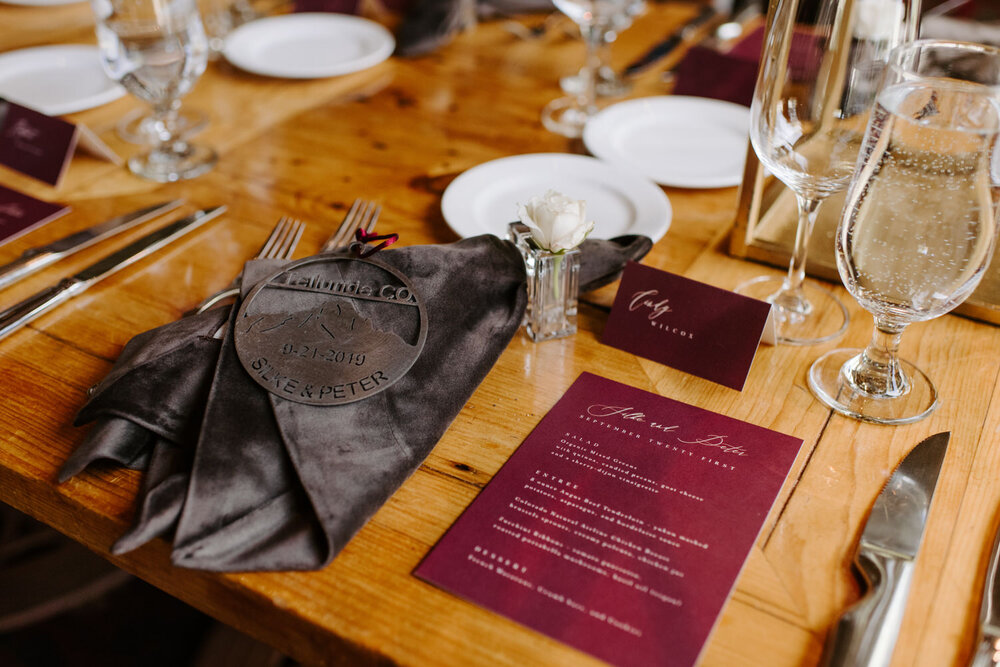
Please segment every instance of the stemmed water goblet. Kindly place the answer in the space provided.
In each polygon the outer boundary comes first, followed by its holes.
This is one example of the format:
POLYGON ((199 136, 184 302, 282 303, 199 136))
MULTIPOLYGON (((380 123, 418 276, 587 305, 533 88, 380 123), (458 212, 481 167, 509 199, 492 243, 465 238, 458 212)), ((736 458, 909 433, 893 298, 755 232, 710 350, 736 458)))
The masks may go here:
MULTIPOLYGON (((595 62, 599 62, 595 70, 595 95, 599 97, 617 97, 625 94, 631 89, 631 84, 619 75, 611 65, 610 50, 619 33, 631 25, 635 17, 642 13, 645 7, 645 0, 631 0, 625 10, 617 15, 614 20, 602 26, 595 62)), ((582 93, 588 77, 586 64, 579 72, 560 78, 560 87, 566 94, 577 95, 582 93)))
POLYGON ((773 303, 779 343, 806 345, 832 339, 847 330, 847 310, 831 292, 804 281, 809 240, 821 203, 834 193, 846 188, 852 173, 877 81, 892 48, 916 35, 917 18, 913 0, 815 0, 805 3, 794 0, 778 0, 772 15, 751 108, 750 139, 760 162, 795 194, 798 211, 796 234, 787 274, 780 278, 764 276, 738 286, 737 292, 773 303))
POLYGON ((808 376, 810 389, 821 401, 838 412, 858 419, 885 424, 911 423, 927 416, 937 405, 937 389, 920 369, 898 357, 899 338, 908 324, 938 317, 961 303, 978 285, 993 254, 1000 201, 1000 49, 966 43, 925 40, 903 45, 894 52, 876 101, 835 240, 838 270, 849 292, 874 318, 874 334, 867 348, 833 350, 813 363, 808 376))
POLYGON ((155 140, 151 151, 130 158, 127 165, 135 174, 157 181, 168 182, 195 177, 211 169, 217 159, 215 151, 208 147, 188 142, 180 133, 177 120, 181 97, 191 89, 205 69, 208 57, 207 38, 194 0, 92 0, 102 63, 107 74, 135 96, 151 105, 155 140))
POLYGON ((550 131, 572 138, 580 137, 587 121, 597 112, 596 91, 598 71, 602 64, 600 54, 606 32, 627 15, 636 0, 554 0, 555 6, 579 26, 585 47, 584 65, 580 75, 582 80, 579 92, 551 101, 542 111, 542 123, 550 131))
MULTIPOLYGON (((225 38, 233 29, 260 16, 251 5, 249 0, 198 0, 199 10, 208 42, 210 61, 218 59, 221 55, 225 45, 225 38)), ((146 145, 156 141, 158 133, 156 116, 147 109, 139 108, 127 114, 116 124, 116 131, 119 137, 130 143, 146 145)), ((203 111, 184 108, 179 110, 174 119, 177 136, 182 139, 187 139, 204 129, 208 123, 208 117, 203 111)))

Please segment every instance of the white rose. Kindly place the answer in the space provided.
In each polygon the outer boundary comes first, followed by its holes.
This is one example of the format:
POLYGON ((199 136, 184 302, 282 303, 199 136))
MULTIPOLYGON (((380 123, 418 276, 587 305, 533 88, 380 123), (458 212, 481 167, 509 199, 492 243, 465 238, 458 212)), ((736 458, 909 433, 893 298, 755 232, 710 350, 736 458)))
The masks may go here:
POLYGON ((521 222, 531 228, 532 236, 539 247, 552 252, 563 252, 574 248, 584 241, 595 225, 593 221, 585 222, 585 202, 581 200, 574 200, 553 190, 548 190, 545 195, 532 197, 527 204, 518 204, 518 212, 521 222))

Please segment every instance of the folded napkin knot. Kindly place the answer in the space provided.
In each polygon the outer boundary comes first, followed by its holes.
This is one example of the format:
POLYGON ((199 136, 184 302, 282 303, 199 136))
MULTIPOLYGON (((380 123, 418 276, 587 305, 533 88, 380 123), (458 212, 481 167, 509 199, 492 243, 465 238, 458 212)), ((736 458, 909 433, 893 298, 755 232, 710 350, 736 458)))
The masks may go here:
POLYGON ((350 248, 351 252, 362 258, 366 258, 396 242, 399 237, 399 233, 380 234, 370 233, 358 228, 355 233, 356 243, 352 243, 350 248), (383 242, 372 248, 367 248, 368 244, 376 241, 381 241, 383 242))

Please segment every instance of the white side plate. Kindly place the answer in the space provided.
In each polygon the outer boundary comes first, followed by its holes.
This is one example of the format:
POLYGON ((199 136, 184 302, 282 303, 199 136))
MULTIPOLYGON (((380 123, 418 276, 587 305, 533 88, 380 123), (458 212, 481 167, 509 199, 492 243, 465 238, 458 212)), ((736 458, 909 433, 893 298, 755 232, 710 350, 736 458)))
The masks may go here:
POLYGON ((308 79, 335 76, 367 69, 382 62, 392 54, 396 44, 392 34, 380 24, 356 16, 328 13, 299 13, 260 19, 240 26, 227 37, 224 55, 233 65, 251 73, 280 78, 308 79))
POLYGON ((0 97, 50 115, 60 115, 96 107, 119 98, 125 94, 125 90, 106 75, 102 67, 98 47, 89 45, 53 45, 12 51, 0 54, 0 97))
POLYGON ((517 205, 551 188, 569 197, 586 201, 587 219, 597 223, 591 237, 605 239, 626 234, 642 234, 656 242, 667 232, 672 216, 672 210, 668 199, 660 188, 639 174, 619 169, 591 157, 577 155, 540 153, 507 157, 481 164, 468 170, 456 178, 443 193, 442 214, 447 223, 461 238, 489 233, 506 238, 508 222, 518 221, 517 205))
POLYGON ((746 106, 705 98, 681 96, 662 96, 630 100, 605 108, 587 123, 583 137, 587 149, 595 156, 612 164, 635 170, 662 185, 689 188, 712 188, 733 186, 741 183, 748 144, 750 113, 746 106))

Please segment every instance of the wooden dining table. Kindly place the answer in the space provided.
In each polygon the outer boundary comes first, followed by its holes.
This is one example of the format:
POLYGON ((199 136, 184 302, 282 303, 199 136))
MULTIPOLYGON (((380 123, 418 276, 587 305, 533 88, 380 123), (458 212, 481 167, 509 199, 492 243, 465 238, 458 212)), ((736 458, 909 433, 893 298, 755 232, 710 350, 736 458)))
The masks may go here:
MULTIPOLYGON (((940 389, 940 406, 929 418, 911 425, 891 427, 862 423, 832 413, 811 396, 805 378, 810 362, 832 347, 867 344, 872 320, 840 285, 830 285, 850 308, 850 328, 840 340, 811 347, 761 346, 741 392, 601 344, 615 284, 585 296, 575 336, 537 344, 518 333, 425 461, 329 565, 321 571, 215 574, 171 566, 169 543, 161 539, 120 557, 108 550, 131 523, 142 474, 111 466, 97 466, 60 485, 56 472, 88 431, 72 424, 91 387, 107 374, 128 339, 176 319, 205 296, 228 284, 282 215, 308 222, 296 256, 314 255, 357 197, 377 200, 384 207, 378 229, 399 233, 401 245, 447 244, 458 239, 441 214, 442 193, 454 178, 476 165, 501 157, 538 152, 586 153, 583 143, 545 131, 538 118, 543 105, 560 94, 558 79, 579 68, 584 51, 571 23, 555 21, 541 36, 526 38, 510 25, 535 26, 542 14, 482 21, 426 56, 390 59, 365 71, 315 81, 268 78, 237 70, 223 59, 214 60, 183 104, 208 114, 209 126, 195 138, 220 152, 217 167, 197 179, 164 185, 137 178, 124 167, 78 151, 58 189, 0 166, 0 184, 72 207, 71 213, 0 247, 1 264, 27 249, 150 202, 183 197, 186 211, 225 203, 225 214, 43 316, 0 342, 0 501, 59 530, 122 568, 218 619, 306 664, 587 665, 598 660, 415 578, 413 570, 578 376, 585 371, 803 439, 803 445, 701 656, 702 665, 815 665, 832 624, 864 592, 850 566, 859 534, 879 490, 908 450, 928 435, 950 430, 951 439, 920 550, 893 665, 961 665, 975 643, 982 586, 1000 508, 1000 328, 954 315, 911 326, 903 338, 902 353, 926 371, 940 389)), ((774 268, 733 257, 726 251, 738 208, 739 188, 693 189, 663 187, 673 209, 669 228, 642 263, 727 289, 774 268)), ((90 7, 81 3, 53 7, 0 5, 0 51, 58 43, 95 43, 90 7)), ((614 66, 624 66, 696 13, 693 3, 654 2, 612 46, 614 66)), ((5 307, 74 272, 149 230, 146 225, 76 254, 0 292, 5 307)), ((66 118, 86 125, 123 157, 142 149, 117 138, 116 122, 142 104, 127 96, 66 118)), ((631 97, 668 94, 661 72, 676 64, 676 55, 635 79, 631 97)))

